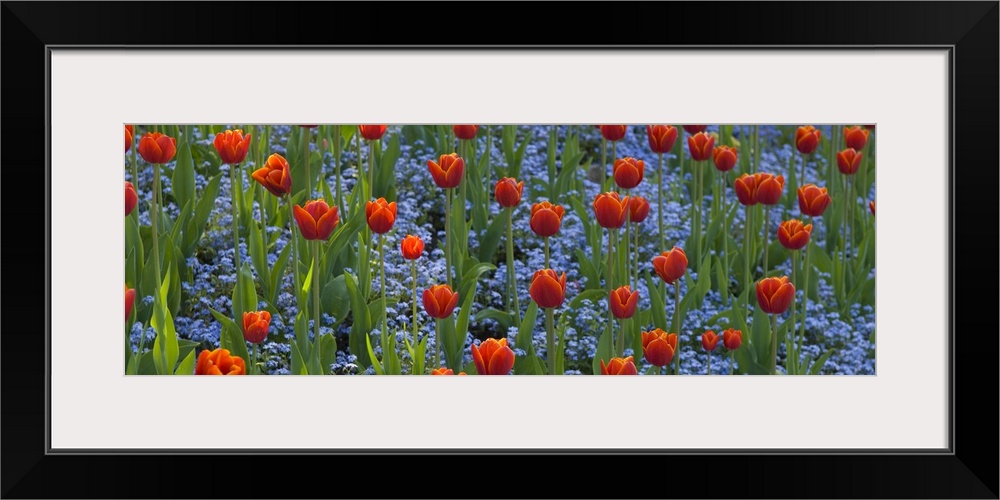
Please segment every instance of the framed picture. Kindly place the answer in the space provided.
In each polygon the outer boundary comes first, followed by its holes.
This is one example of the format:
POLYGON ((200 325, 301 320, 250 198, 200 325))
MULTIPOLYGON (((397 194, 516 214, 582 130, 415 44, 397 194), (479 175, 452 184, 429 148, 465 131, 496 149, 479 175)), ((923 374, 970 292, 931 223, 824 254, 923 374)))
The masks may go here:
MULTIPOLYGON (((973 410, 974 395, 955 380, 994 380, 996 359, 956 331, 993 331, 956 307, 956 276, 987 276, 981 241, 956 250, 962 220, 983 220, 981 185, 996 186, 996 169, 955 166, 997 164, 997 3, 845 4, 687 4, 574 7, 555 32, 626 15, 638 22, 616 45, 517 45, 463 11, 453 21, 488 36, 474 45, 445 46, 406 27, 380 45, 329 45, 315 30, 337 29, 336 41, 370 38, 348 19, 374 19, 380 30, 434 14, 425 6, 334 5, 329 20, 312 14, 318 4, 164 4, 114 5, 5 2, 3 14, 9 80, 6 118, 4 162, 23 186, 45 186, 45 224, 39 224, 37 194, 12 211, 11 228, 34 228, 10 247, 38 292, 7 299, 14 318, 31 313, 27 334, 5 334, 6 390, 3 496, 205 496, 184 472, 215 482, 226 468, 228 495, 255 496, 271 490, 230 480, 267 455, 296 455, 296 468, 276 466, 278 476, 319 472, 311 455, 353 455, 344 472, 377 455, 405 471, 423 454, 447 459, 442 486, 486 470, 449 455, 500 455, 508 467, 546 454, 574 459, 625 481, 579 482, 591 495, 622 496, 618 485, 644 482, 620 455, 690 478, 712 472, 732 481, 700 481, 692 496, 998 496, 996 468, 976 458, 997 451, 971 431, 995 424, 996 406, 973 410), (536 227, 531 206, 546 200, 564 205, 554 239, 536 227), (830 212, 814 209, 809 182, 831 194, 830 212), (454 158, 463 159, 466 184, 445 185, 454 158), (420 236, 422 250, 410 265, 404 234, 420 236), (566 283, 533 268, 561 266, 570 272, 566 283), (626 222, 609 224, 611 191, 626 222), (119 220, 122 177, 127 182, 125 229, 119 220), (622 198, 646 198, 650 219, 622 198), (119 300, 126 282, 125 356, 119 300), (544 375, 637 373, 637 378, 544 375), (667 13, 665 33, 646 8, 667 13), (407 377, 438 370, 468 377, 407 377), (748 34, 746 27, 776 23, 782 28, 748 34), (253 374, 239 378, 146 375, 253 374), (623 122, 621 133, 592 125, 623 122), (400 376, 259 376, 395 374, 400 376), (656 142, 676 133, 670 148, 656 142), (177 38, 180 21, 192 31, 177 38), (29 239, 41 250, 20 250, 29 239)), ((420 482, 394 481, 367 469, 379 482, 338 479, 336 496, 411 496, 420 482)), ((660 475, 625 496, 676 495, 660 475)), ((539 28, 514 3, 494 20, 539 28)), ((451 494, 472 496, 471 482, 451 494)))

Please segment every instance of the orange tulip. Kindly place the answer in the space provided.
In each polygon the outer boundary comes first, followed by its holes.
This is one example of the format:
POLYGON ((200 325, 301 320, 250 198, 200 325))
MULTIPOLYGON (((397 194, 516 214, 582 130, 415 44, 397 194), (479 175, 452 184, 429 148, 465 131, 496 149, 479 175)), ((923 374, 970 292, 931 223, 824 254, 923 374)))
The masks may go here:
POLYGON ((133 308, 136 290, 128 288, 125 284, 125 321, 127 321, 131 314, 133 308))
MULTIPOLYGON (((448 368, 439 368, 433 369, 430 373, 430 375, 454 375, 453 369, 448 368)), ((457 375, 468 375, 464 371, 457 375)))
POLYGON ((206 349, 200 352, 195 369, 195 375, 246 375, 245 361, 239 357, 230 355, 230 351, 221 348, 210 351, 206 349))
POLYGON ((703 333, 701 337, 701 341, 704 349, 709 352, 714 351, 716 348, 720 338, 714 331, 709 330, 703 333))
POLYGON ((290 193, 292 184, 289 164, 285 158, 279 154, 271 154, 262 167, 252 172, 251 177, 261 184, 267 190, 274 195, 280 197, 290 193))
POLYGON ((507 339, 505 338, 499 340, 492 338, 488 338, 478 346, 472 344, 471 349, 474 361, 478 374, 483 375, 508 375, 513 367, 515 358, 515 354, 507 345, 507 339))
POLYGON ((831 202, 831 198, 828 193, 826 188, 820 188, 813 184, 806 184, 798 189, 798 205, 803 215, 808 215, 814 217, 822 215, 831 202))
POLYGON ((748 206, 757 205, 757 178, 754 174, 744 174, 734 180, 734 190, 741 205, 748 206))
POLYGON ((681 248, 675 246, 669 251, 667 251, 653 258, 652 263, 654 269, 661 278, 668 284, 672 284, 678 279, 683 276, 688 265, 688 260, 685 253, 681 248))
POLYGON ((821 131, 812 126, 802 126, 797 129, 795 142, 797 150, 803 154, 810 154, 814 152, 818 146, 821 136, 821 131))
POLYGON ((401 252, 404 258, 408 260, 416 260, 421 256, 424 249, 424 243, 419 236, 412 235, 408 235, 401 241, 401 252))
POLYGON ((859 169, 863 154, 851 148, 847 148, 837 153, 837 160, 838 168, 842 174, 849 175, 855 174, 859 169))
POLYGON ((602 375, 637 375, 638 373, 632 355, 624 358, 618 357, 612 358, 606 365, 603 359, 600 362, 602 375))
POLYGON ((843 128, 843 132, 846 146, 859 151, 863 150, 867 142, 870 132, 870 131, 859 126, 855 126, 850 128, 846 127, 843 128))
POLYGON ((808 242, 811 235, 812 224, 805 225, 799 220, 793 219, 782 222, 779 226, 777 232, 778 239, 783 246, 790 250, 799 250, 805 247, 808 242))
POLYGON ((624 189, 631 189, 636 187, 642 182, 644 173, 644 162, 631 157, 620 158, 614 161, 613 168, 613 176, 618 186, 624 189))
POLYGON ((361 136, 370 141, 380 140, 386 132, 387 127, 386 125, 359 125, 359 129, 361 136))
POLYGON ((651 208, 649 202, 644 197, 638 196, 631 196, 629 204, 631 222, 636 223, 641 223, 647 218, 651 208))
POLYGON ((622 139, 626 133, 627 129, 627 125, 598 125, 599 128, 604 139, 611 141, 617 141, 622 139))
POLYGON ((658 328, 648 332, 646 331, 641 331, 642 346, 644 357, 651 365, 662 367, 668 366, 671 362, 674 355, 676 343, 676 334, 673 346, 669 340, 669 334, 661 329, 658 328))
POLYGON ((649 145, 651 150, 656 153, 668 153, 673 149, 676 140, 678 136, 678 132, 676 128, 670 125, 647 125, 647 133, 649 145))
POLYGON ((693 160, 698 161, 703 161, 711 158, 715 140, 714 136, 709 135, 704 132, 699 132, 688 137, 689 152, 693 160))
POLYGON ((235 165, 243 162, 248 152, 251 141, 251 133, 243 137, 242 130, 227 130, 218 134, 214 141, 214 145, 222 162, 231 165, 235 165))
POLYGON ((445 155, 441 155, 438 163, 428 159, 428 168, 436 184, 442 188, 454 188, 460 185, 464 172, 464 160, 455 153, 445 155))
POLYGON ((613 315, 619 319, 627 319, 633 316, 639 300, 639 294, 638 290, 632 291, 630 287, 626 285, 613 290, 609 294, 609 306, 613 315))
POLYGON ((620 198, 617 192, 608 192, 597 195, 593 203, 596 218, 599 224, 605 228, 619 228, 624 225, 629 201, 629 197, 620 198))
POLYGON ((875 201, 873 200, 869 202, 869 207, 871 212, 875 217, 875 201))
POLYGON ((477 134, 478 129, 478 125, 453 125, 453 131, 455 135, 458 139, 466 140, 470 140, 475 138, 477 134))
POLYGON ((162 164, 169 162, 173 158, 176 153, 176 139, 170 137, 158 132, 144 134, 140 139, 138 149, 139 153, 147 163, 162 164))
POLYGON ((133 125, 124 125, 125 132, 124 136, 125 142, 125 147, 124 152, 128 152, 133 142, 133 125))
POLYGON ((532 206, 530 221, 530 227, 539 237, 549 237, 555 235, 561 227, 561 220, 565 212, 562 206, 552 204, 547 201, 543 201, 532 206))
POLYGON ((759 305, 762 311, 768 314, 781 314, 786 311, 794 299, 795 291, 794 285, 790 283, 787 276, 780 277, 782 278, 772 277, 765 278, 756 283, 756 293, 759 305))
POLYGON ((327 240, 335 229, 339 222, 338 207, 331 207, 326 204, 325 200, 319 199, 305 203, 304 207, 294 206, 293 214, 299 227, 303 237, 308 240, 327 240))
POLYGON ((501 207, 508 208, 516 207, 520 203, 523 187, 523 182, 517 182, 515 178, 505 177, 498 181, 495 188, 495 198, 501 207))
POLYGON ((712 154, 715 165, 718 171, 727 172, 733 169, 737 162, 738 158, 736 149, 726 146, 719 146, 714 149, 712 154))
POLYGON ((459 295, 457 292, 453 292, 450 286, 443 284, 431 286, 423 291, 423 302, 424 308, 428 315, 434 318, 439 319, 450 317, 458 303, 459 295))
POLYGON ((377 234, 383 234, 388 232, 393 226, 396 219, 397 209, 396 201, 389 203, 383 198, 378 198, 375 202, 370 201, 366 202, 366 214, 367 222, 371 230, 377 234))
POLYGON ((138 197, 134 187, 129 181, 125 181, 125 216, 129 216, 138 204, 138 197))
POLYGON ((252 344, 257 344, 263 342, 267 336, 271 319, 271 314, 267 311, 243 312, 243 334, 246 341, 252 344))
POLYGON ((734 351, 740 347, 742 342, 742 331, 730 328, 723 332, 723 342, 726 349, 730 351, 734 351))
POLYGON ((553 308, 561 306, 564 302, 566 289, 566 275, 565 271, 561 276, 551 269, 544 269, 535 272, 529 290, 529 294, 539 307, 546 308, 553 308))
POLYGON ((705 132, 707 129, 707 125, 683 125, 683 129, 690 134, 694 135, 701 132, 705 132))
POLYGON ((779 201, 783 192, 784 178, 780 175, 776 177, 771 174, 763 173, 755 173, 757 186, 756 197, 757 202, 764 205, 776 205, 779 201))

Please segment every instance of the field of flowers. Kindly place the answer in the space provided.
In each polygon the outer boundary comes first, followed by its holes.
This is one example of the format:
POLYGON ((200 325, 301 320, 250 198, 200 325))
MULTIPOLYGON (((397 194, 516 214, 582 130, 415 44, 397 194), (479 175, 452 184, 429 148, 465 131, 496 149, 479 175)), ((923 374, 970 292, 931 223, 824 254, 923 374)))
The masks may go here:
POLYGON ((537 374, 875 374, 875 126, 594 125, 126 125, 125 130, 125 363, 125 374, 537 374))

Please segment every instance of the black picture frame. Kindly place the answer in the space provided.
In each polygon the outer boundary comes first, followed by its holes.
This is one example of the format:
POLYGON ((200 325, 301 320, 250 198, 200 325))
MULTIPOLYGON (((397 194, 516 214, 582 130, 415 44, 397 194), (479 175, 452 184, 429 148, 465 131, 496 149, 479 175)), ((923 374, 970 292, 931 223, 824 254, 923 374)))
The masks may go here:
MULTIPOLYGON (((308 495, 318 483, 324 495, 342 497, 496 496, 663 497, 883 497, 998 498, 997 444, 991 433, 998 422, 996 316, 976 309, 981 301, 993 308, 997 284, 985 276, 997 276, 992 230, 997 216, 1000 4, 994 2, 855 2, 557 3, 544 10, 534 3, 472 4, 267 2, 2 2, 3 136, 2 158, 8 244, 3 246, 4 260, 20 269, 47 269, 44 282, 33 274, 11 279, 5 299, 8 329, 0 338, 2 366, 2 497, 279 497, 308 495), (48 58, 53 47, 257 47, 358 45, 374 42, 394 47, 467 45, 518 48, 551 46, 613 49, 617 47, 782 48, 866 48, 947 47, 951 62, 952 201, 950 210, 951 434, 949 450, 920 453, 793 453, 689 452, 668 455, 630 453, 626 444, 614 453, 498 453, 494 449, 471 453, 375 453, 347 456, 232 453, 50 454, 47 433, 48 226, 49 218, 71 216, 40 209, 42 196, 48 201, 48 149, 58 146, 59 137, 48 137, 48 58), (548 492, 525 487, 527 478, 552 486, 548 492), (554 464, 567 462, 580 474, 562 475, 554 464), (399 471, 399 480, 385 481, 386 471, 399 471), (490 19, 476 14, 486 8, 490 19)), ((216 428, 205 428, 206 443, 216 428)))

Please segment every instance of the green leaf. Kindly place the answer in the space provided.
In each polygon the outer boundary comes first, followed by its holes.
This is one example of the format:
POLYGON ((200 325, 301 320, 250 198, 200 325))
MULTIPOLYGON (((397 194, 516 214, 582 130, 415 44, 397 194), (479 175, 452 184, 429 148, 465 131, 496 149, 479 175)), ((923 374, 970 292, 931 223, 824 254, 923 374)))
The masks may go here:
POLYGON ((154 297, 153 313, 151 324, 157 333, 153 348, 153 359, 157 374, 166 375, 173 374, 179 353, 179 349, 177 337, 170 312, 167 306, 167 297, 170 284, 171 273, 168 264, 168 272, 159 291, 154 297))
POLYGON ((505 232, 507 225, 507 218, 502 214, 493 219, 488 228, 485 234, 480 241, 480 245, 478 254, 480 262, 493 262, 499 243, 501 237, 505 232))
POLYGON ((301 375, 307 375, 306 363, 297 342, 291 342, 291 363, 292 367, 290 371, 292 374, 301 375))
POLYGON ((468 297, 475 294, 477 282, 483 273, 496 270, 496 266, 491 263, 485 262, 481 262, 471 267, 461 278, 459 289, 460 298, 464 301, 468 297))
MULTIPOLYGON (((472 307, 475 301, 475 284, 473 281, 473 288, 462 300, 461 308, 458 314, 457 321, 454 332, 449 332, 449 336, 444 338, 450 341, 444 345, 446 350, 448 365, 449 368, 456 369, 461 366, 465 345, 468 334, 469 319, 471 314, 472 307)), ((444 323, 450 323, 449 319, 444 323)))
MULTIPOLYGON (((172 192, 178 206, 183 207, 189 204, 194 206, 195 186, 195 180, 194 165, 191 152, 190 145, 182 139, 177 146, 177 153, 171 185, 172 192)), ((186 221, 182 217, 178 221, 186 221)))
POLYGON ((287 268, 289 258, 291 254, 292 244, 286 244, 280 253, 277 259, 270 275, 268 303, 273 304, 277 303, 277 297, 280 291, 280 285, 287 268))
POLYGON ((823 354, 814 362, 811 365, 808 371, 809 375, 817 375, 820 373, 826 362, 834 352, 834 349, 829 349, 823 354))
POLYGON ((210 307, 211 314, 222 324, 222 331, 220 337, 220 347, 229 350, 235 356, 241 357, 249 368, 251 361, 241 327, 236 324, 233 320, 210 307))
POLYGON ((194 352, 192 349, 183 359, 175 371, 173 375, 194 375, 195 361, 194 352))
POLYGON ((592 362, 593 375, 601 374, 601 361, 604 360, 606 364, 612 357, 612 351, 611 347, 612 341, 610 332, 605 328, 602 332, 598 342, 594 358, 592 362))
POLYGON ((580 267, 580 271, 586 280, 585 287, 589 290, 601 288, 600 272, 587 257, 581 248, 575 248, 574 252, 580 267))
POLYGON ((323 312, 329 314, 335 318, 338 324, 343 321, 350 310, 350 295, 347 288, 345 275, 340 275, 327 283, 324 287, 321 296, 321 304, 323 312))
POLYGON ((364 348, 365 338, 371 330, 371 321, 367 305, 358 288, 356 279, 353 275, 344 273, 345 283, 350 299, 353 316, 353 322, 350 333, 349 340, 349 346, 350 352, 358 354, 358 364, 365 368, 371 365, 371 360, 364 348))
POLYGON ((647 287, 650 298, 652 322, 654 327, 669 331, 670 327, 666 315, 665 299, 655 285, 651 276, 647 273, 646 277, 647 287))
POLYGON ((767 362, 770 355, 770 340, 771 334, 769 316, 761 310, 758 304, 755 304, 752 323, 751 323, 749 340, 751 345, 755 351, 755 359, 765 366, 770 365, 767 362))
POLYGON ((384 375, 385 373, 381 363, 380 363, 373 350, 371 343, 371 336, 366 334, 364 336, 365 338, 367 355, 371 361, 371 365, 377 375, 384 375))
POLYGON ((262 283, 262 288, 269 289, 271 283, 269 275, 270 271, 267 260, 266 244, 263 238, 262 232, 255 222, 251 221, 249 225, 250 226, 249 245, 251 261, 262 283))
POLYGON ((475 317, 476 321, 480 322, 486 319, 490 319, 499 323, 501 328, 505 331, 515 324, 511 313, 498 310, 494 308, 487 308, 478 312, 475 317))
POLYGON ((210 216, 219 192, 220 187, 221 173, 210 179, 197 202, 193 213, 188 221, 184 232, 183 245, 182 249, 185 257, 190 257, 197 248, 210 216))

